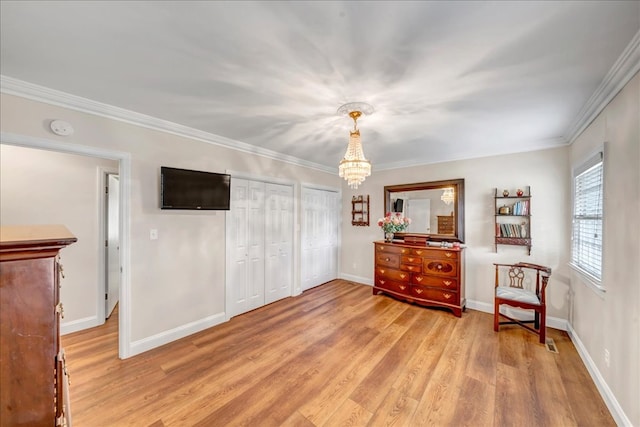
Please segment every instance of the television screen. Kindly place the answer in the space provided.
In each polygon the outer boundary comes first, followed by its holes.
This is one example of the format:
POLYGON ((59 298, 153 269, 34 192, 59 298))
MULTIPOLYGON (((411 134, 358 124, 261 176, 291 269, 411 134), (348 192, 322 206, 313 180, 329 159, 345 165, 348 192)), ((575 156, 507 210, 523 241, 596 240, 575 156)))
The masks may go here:
POLYGON ((230 175, 173 168, 162 166, 161 171, 161 183, 160 187, 161 199, 161 209, 204 210, 230 210, 230 175))

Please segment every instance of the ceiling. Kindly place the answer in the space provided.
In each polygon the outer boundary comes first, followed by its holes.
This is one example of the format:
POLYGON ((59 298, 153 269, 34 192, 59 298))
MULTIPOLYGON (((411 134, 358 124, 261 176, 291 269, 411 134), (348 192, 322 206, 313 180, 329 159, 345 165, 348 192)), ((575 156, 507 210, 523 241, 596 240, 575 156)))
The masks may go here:
POLYGON ((379 169, 549 148, 568 144, 594 112, 594 102, 606 98, 604 92, 626 51, 637 48, 640 31, 640 1, 505 1, 491 2, 437 1, 197 2, 181 1, 111 2, 1 1, 0 66, 4 92, 21 81, 145 115, 200 132, 212 141, 239 147, 256 146, 260 152, 281 155, 334 172, 344 153, 353 123, 349 117, 336 114, 340 104, 357 101, 370 103, 376 111, 358 121, 366 157, 379 169))

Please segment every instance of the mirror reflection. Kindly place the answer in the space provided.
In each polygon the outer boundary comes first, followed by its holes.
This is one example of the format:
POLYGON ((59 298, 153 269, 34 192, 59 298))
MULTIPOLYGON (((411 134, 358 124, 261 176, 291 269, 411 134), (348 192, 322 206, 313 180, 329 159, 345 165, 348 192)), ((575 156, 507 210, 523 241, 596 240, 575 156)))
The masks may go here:
POLYGON ((411 219, 411 223, 404 233, 396 233, 396 235, 407 236, 428 236, 429 240, 452 241, 464 241, 464 179, 454 179, 419 183, 384 186, 385 196, 385 212, 396 213, 411 219))
POLYGON ((454 235, 454 208, 453 204, 454 198, 453 187, 447 187, 443 189, 425 190, 407 191, 391 193, 391 212, 396 213, 401 213, 402 216, 410 218, 412 222, 406 230, 407 233, 420 233, 431 234, 454 235))

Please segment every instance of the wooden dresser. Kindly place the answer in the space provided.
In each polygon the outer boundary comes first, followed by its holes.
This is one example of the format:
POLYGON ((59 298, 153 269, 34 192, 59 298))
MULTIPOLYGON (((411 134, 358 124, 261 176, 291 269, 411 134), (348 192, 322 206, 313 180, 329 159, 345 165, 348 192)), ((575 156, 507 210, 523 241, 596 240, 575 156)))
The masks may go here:
POLYGON ((429 247, 377 241, 374 245, 375 249, 375 268, 373 294, 384 293, 409 302, 426 306, 443 307, 451 310, 456 316, 461 317, 462 312, 465 308, 464 267, 464 248, 451 248, 429 247))
POLYGON ((452 235, 454 234, 454 216, 437 216, 437 234, 452 235))
POLYGON ((58 254, 61 249, 78 240, 63 226, 13 226, 0 228, 0 425, 5 426, 54 426, 63 424, 64 418, 63 386, 66 382, 63 378, 64 367, 59 335, 60 319, 62 308, 59 302, 59 276, 61 268, 58 261, 58 254))

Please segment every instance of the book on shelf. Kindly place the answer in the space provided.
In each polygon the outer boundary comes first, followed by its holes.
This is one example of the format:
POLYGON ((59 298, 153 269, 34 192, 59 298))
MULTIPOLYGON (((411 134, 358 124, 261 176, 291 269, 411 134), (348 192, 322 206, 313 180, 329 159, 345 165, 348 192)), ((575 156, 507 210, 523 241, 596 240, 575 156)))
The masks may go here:
POLYGON ((526 223, 518 224, 505 223, 496 224, 496 237, 505 237, 526 238, 528 233, 526 223))

